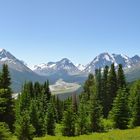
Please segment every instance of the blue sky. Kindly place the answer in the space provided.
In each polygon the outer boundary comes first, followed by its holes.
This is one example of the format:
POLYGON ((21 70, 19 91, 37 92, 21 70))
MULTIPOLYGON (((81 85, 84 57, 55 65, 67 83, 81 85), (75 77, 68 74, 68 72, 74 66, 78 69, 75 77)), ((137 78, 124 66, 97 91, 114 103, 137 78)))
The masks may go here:
POLYGON ((136 54, 140 54, 140 0, 0 0, 0 48, 4 48, 13 53, 16 57, 25 61, 30 65, 41 63, 45 63, 49 61, 56 61, 62 58, 66 57, 70 59, 75 63, 80 63, 85 64, 92 60, 95 56, 102 52, 117 53, 128 54, 126 55, 132 56, 136 54))

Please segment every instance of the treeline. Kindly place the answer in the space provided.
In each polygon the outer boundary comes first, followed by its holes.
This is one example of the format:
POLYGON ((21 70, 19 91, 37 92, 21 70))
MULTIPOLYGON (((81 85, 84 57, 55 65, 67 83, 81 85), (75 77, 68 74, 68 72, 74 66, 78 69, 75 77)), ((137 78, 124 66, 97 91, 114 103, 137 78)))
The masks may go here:
POLYGON ((130 86, 126 82, 124 73, 121 64, 116 71, 113 63, 110 68, 107 65, 103 70, 99 69, 95 71, 95 75, 89 74, 88 78, 85 82, 83 87, 84 91, 78 97, 75 93, 69 98, 63 101, 59 100, 58 96, 53 96, 49 88, 49 80, 43 84, 38 83, 26 82, 23 86, 22 91, 16 100, 12 101, 12 92, 10 86, 11 82, 7 65, 4 65, 0 77, 0 138, 11 134, 8 132, 11 132, 15 134, 19 140, 31 140, 35 137, 39 137, 47 135, 55 135, 55 131, 58 124, 62 127, 59 128, 63 136, 73 136, 86 134, 96 132, 101 132, 116 128, 121 129, 134 128, 132 127, 140 126, 140 81, 137 81, 130 86))

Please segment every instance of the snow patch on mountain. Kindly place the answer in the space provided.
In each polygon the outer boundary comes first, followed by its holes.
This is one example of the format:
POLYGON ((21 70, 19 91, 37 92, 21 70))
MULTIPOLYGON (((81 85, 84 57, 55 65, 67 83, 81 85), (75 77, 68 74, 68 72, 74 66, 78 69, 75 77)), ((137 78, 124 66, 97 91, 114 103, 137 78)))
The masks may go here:
POLYGON ((76 67, 81 71, 82 71, 87 67, 81 64, 76 64, 76 67))

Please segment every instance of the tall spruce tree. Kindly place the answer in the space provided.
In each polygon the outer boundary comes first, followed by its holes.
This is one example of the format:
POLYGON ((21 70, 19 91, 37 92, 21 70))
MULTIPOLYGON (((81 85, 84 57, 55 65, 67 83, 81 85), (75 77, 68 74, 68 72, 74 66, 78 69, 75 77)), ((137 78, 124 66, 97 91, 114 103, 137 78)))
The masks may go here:
POLYGON ((85 99, 83 95, 80 100, 80 102, 78 108, 78 112, 77 116, 78 114, 77 121, 77 130, 79 135, 87 134, 89 131, 89 123, 90 125, 89 116, 89 112, 88 111, 89 109, 85 101, 85 99))
POLYGON ((101 121, 102 117, 102 109, 99 98, 98 97, 97 93, 94 93, 93 95, 92 93, 91 100, 90 115, 90 122, 91 132, 98 132, 102 131, 102 125, 101 121))
POLYGON ((78 105, 77 98, 76 94, 73 94, 72 97, 72 102, 73 110, 76 114, 78 110, 78 105))
POLYGON ((21 117, 19 117, 17 122, 19 123, 16 123, 16 130, 15 130, 18 140, 32 140, 33 138, 34 128, 30 122, 29 112, 27 111, 22 112, 22 115, 19 116, 21 117))
POLYGON ((132 122, 131 122, 133 127, 138 126, 140 126, 140 80, 138 81, 136 81, 132 86, 130 90, 129 102, 130 110, 131 114, 132 122))
POLYGON ((47 80, 48 81, 44 83, 44 94, 46 95, 48 102, 51 98, 51 92, 49 86, 49 81, 47 80))
POLYGON ((55 121, 56 123, 55 116, 55 109, 53 103, 49 103, 48 105, 48 109, 46 115, 45 122, 46 120, 45 126, 46 124, 46 130, 48 135, 55 135, 55 121))
POLYGON ((84 87, 84 92, 85 92, 87 96, 87 100, 91 99, 90 98, 90 95, 92 91, 93 85, 95 85, 95 81, 94 76, 93 74, 89 74, 88 78, 85 83, 83 89, 84 87))
POLYGON ((0 85, 1 88, 7 89, 11 90, 10 86, 11 84, 11 79, 10 74, 8 69, 8 65, 6 64, 4 64, 2 70, 1 78, 0 85))
POLYGON ((127 94, 126 89, 119 89, 117 95, 117 96, 114 101, 113 106, 113 107, 110 113, 110 117, 113 121, 115 126, 115 128, 124 129, 126 129, 128 126, 129 118, 129 114, 128 99, 128 92, 127 94))
POLYGON ((37 104, 36 100, 32 100, 30 106, 30 111, 29 109, 30 113, 29 111, 30 117, 30 121, 34 128, 35 129, 34 134, 36 136, 40 136, 40 127, 41 129, 40 125, 39 116, 37 105, 37 104))
POLYGON ((37 104, 36 102, 38 109, 38 113, 39 121, 38 125, 39 123, 38 134, 40 136, 44 136, 46 133, 45 119, 46 109, 44 108, 43 97, 41 98, 39 98, 36 100, 37 104))
POLYGON ((102 91, 102 87, 101 89, 102 85, 102 78, 101 69, 96 69, 95 72, 96 88, 97 95, 100 97, 98 97, 101 102, 102 102, 103 98, 103 97, 102 93, 103 95, 102 91))
POLYGON ((56 119, 57 123, 60 123, 62 120, 63 116, 63 112, 64 108, 63 105, 63 101, 60 100, 58 96, 56 98, 55 106, 56 110, 56 114, 57 118, 56 119))
POLYGON ((103 114, 106 119, 108 115, 108 91, 107 93, 108 87, 107 88, 108 77, 109 67, 107 66, 105 66, 103 73, 102 79, 102 83, 101 90, 102 99, 101 103, 103 108, 103 114))
POLYGON ((70 106, 70 108, 69 106, 65 112, 64 110, 64 113, 62 123, 63 126, 62 131, 62 135, 65 136, 75 136, 75 114, 74 114, 72 106, 70 106))
POLYGON ((134 101, 136 101, 133 108, 132 119, 132 125, 135 126, 140 126, 140 91, 137 92, 136 100, 134 101))
POLYGON ((121 64, 119 64, 119 66, 117 74, 117 80, 118 88, 126 88, 126 82, 124 72, 121 64))
POLYGON ((41 86, 39 82, 35 82, 34 85, 34 94, 36 98, 36 99, 41 96, 41 86))
POLYGON ((7 123, 11 131, 13 130, 14 116, 14 112, 13 107, 14 109, 14 103, 12 97, 12 91, 10 87, 11 83, 11 81, 10 74, 8 69, 8 65, 4 64, 2 70, 2 72, 0 78, 0 121, 3 122, 7 123))
POLYGON ((112 105, 115 98, 116 97, 118 88, 117 87, 117 78, 115 69, 114 64, 114 62, 111 66, 111 68, 109 72, 107 86, 107 103, 106 101, 107 105, 106 107, 107 107, 106 109, 107 117, 109 112, 112 108, 112 105))

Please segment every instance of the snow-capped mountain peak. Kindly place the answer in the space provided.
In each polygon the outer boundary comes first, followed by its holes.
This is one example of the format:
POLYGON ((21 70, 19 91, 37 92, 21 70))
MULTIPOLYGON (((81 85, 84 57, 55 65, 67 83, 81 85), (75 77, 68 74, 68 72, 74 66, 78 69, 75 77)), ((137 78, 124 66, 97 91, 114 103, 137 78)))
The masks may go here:
POLYGON ((22 63, 24 62, 19 60, 15 57, 9 52, 4 49, 0 49, 0 65, 4 64, 8 64, 9 67, 13 69, 15 69, 19 71, 23 71, 27 70, 28 71, 32 71, 22 63))
POLYGON ((57 73, 63 73, 74 74, 79 72, 79 70, 69 59, 65 58, 64 58, 59 61, 55 62, 51 62, 44 64, 42 64, 34 66, 33 70, 37 73, 43 75, 47 75, 57 73))
POLYGON ((0 47, 0 52, 2 52, 7 51, 5 49, 1 48, 0 47))
POLYGON ((58 62, 64 64, 72 63, 69 59, 65 58, 63 58, 63 59, 58 62))
POLYGON ((117 68, 119 64, 123 64, 122 65, 124 69, 129 68, 131 68, 135 63, 140 62, 140 57, 138 56, 132 57, 134 58, 130 58, 126 55, 122 54, 113 54, 105 53, 101 53, 101 54, 95 57, 91 63, 89 63, 84 71, 90 73, 88 72, 93 72, 96 70, 94 69, 103 68, 107 65, 110 66, 113 62, 116 68, 117 68))
POLYGON ((82 71, 87 67, 81 64, 76 64, 76 67, 81 71, 82 71))

